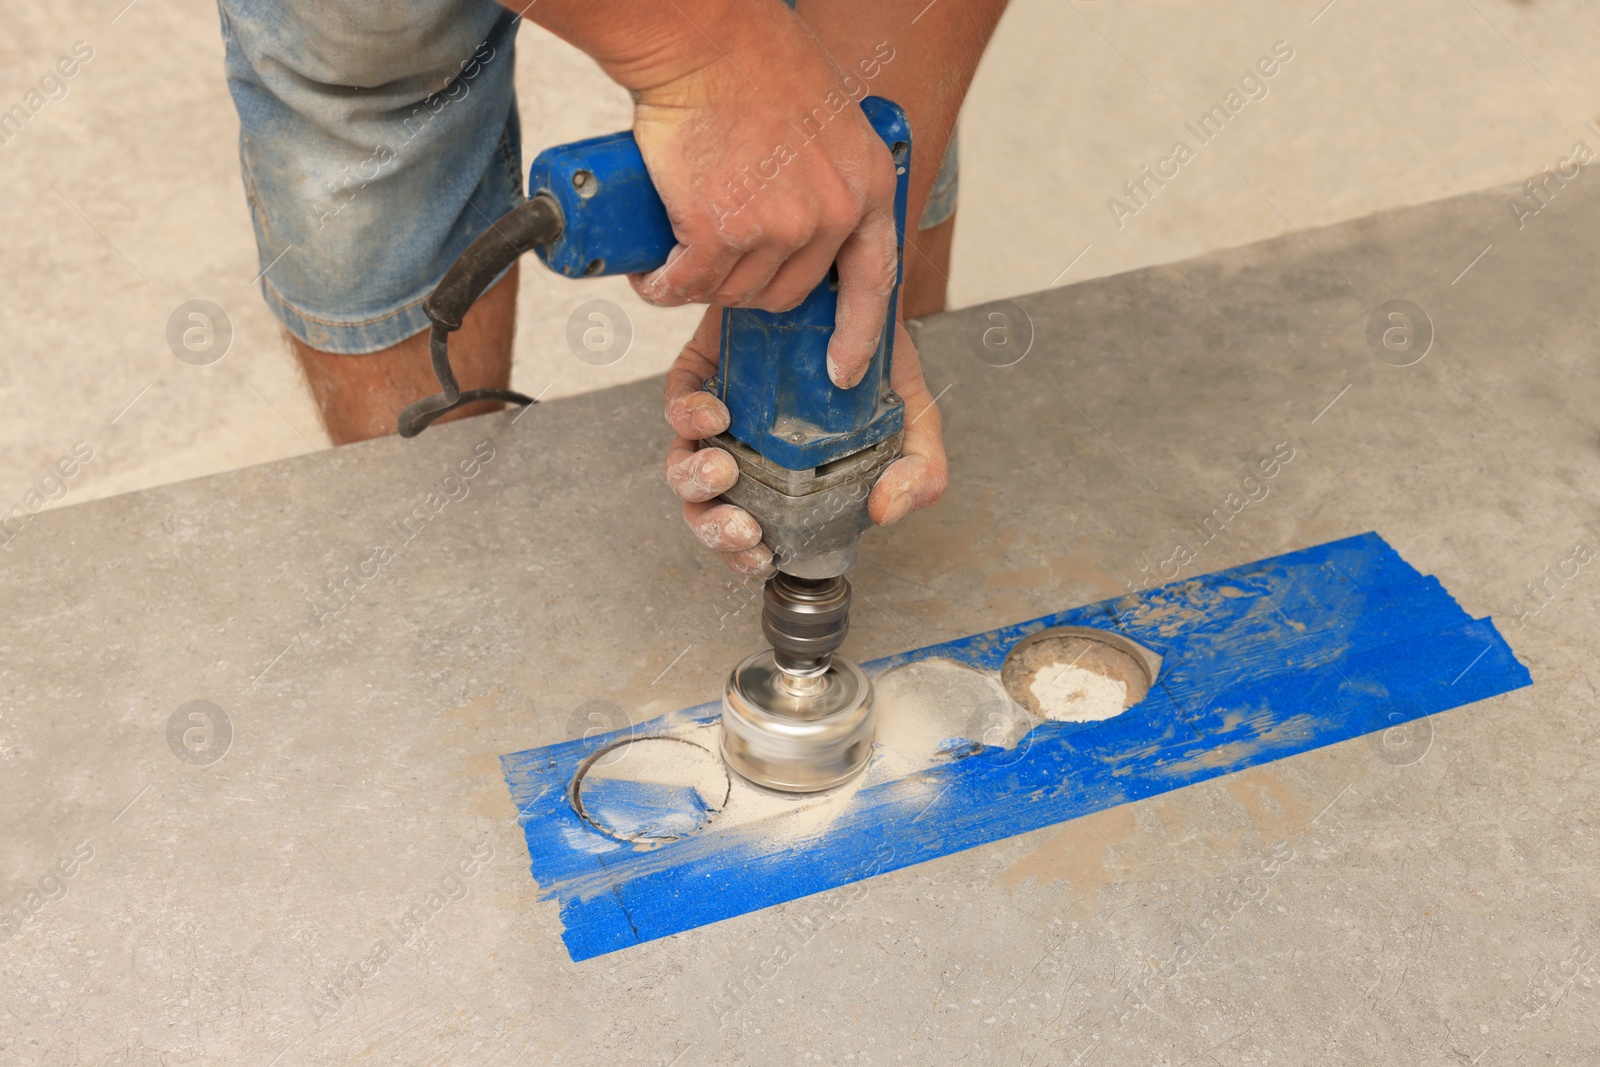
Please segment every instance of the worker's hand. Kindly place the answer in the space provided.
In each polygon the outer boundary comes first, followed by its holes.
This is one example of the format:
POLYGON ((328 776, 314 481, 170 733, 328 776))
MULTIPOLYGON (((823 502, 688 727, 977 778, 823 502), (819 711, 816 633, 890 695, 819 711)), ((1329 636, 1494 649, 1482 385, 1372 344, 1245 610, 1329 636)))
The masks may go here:
POLYGON ((663 268, 630 279, 642 299, 664 307, 699 302, 783 312, 797 306, 837 262, 839 291, 836 326, 828 351, 828 375, 838 387, 851 387, 860 380, 878 344, 897 269, 893 211, 896 177, 892 157, 844 86, 846 80, 827 53, 793 13, 778 3, 736 4, 737 16, 705 31, 715 36, 721 57, 663 83, 635 91, 634 133, 654 184, 665 205, 678 243, 663 268))
MULTIPOLYGON (((666 456, 665 469, 669 485, 684 501, 684 519, 702 542, 720 553, 733 571, 764 578, 774 572, 773 554, 761 540, 760 524, 744 509, 714 500, 736 482, 739 470, 731 454, 715 446, 696 450, 695 443, 728 429, 730 417, 726 406, 702 386, 717 370, 721 309, 714 306, 707 311, 696 332, 667 374, 665 415, 676 436, 666 456)), ((889 525, 914 510, 935 504, 947 488, 948 470, 943 444, 941 418, 923 376, 919 357, 904 326, 897 323, 891 385, 904 401, 906 422, 901 456, 882 473, 868 499, 868 513, 874 524, 889 525)))

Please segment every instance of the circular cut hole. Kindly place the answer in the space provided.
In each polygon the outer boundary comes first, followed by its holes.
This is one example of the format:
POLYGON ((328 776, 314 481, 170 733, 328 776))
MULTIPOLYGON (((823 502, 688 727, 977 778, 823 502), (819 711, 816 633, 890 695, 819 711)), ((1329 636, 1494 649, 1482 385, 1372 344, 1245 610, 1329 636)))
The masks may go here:
POLYGON ((656 845, 687 837, 711 822, 727 806, 732 784, 720 756, 698 744, 669 736, 620 741, 589 756, 577 771, 572 792, 574 806, 580 816, 607 835, 625 842, 656 845))
POLYGON ((883 673, 874 681, 874 703, 877 716, 877 739, 881 753, 887 760, 914 761, 971 752, 975 743, 996 747, 1010 747, 1034 724, 1018 713, 994 676, 948 660, 934 658, 910 663, 883 673))
POLYGON ((1053 721, 1083 723, 1107 720, 1143 700, 1154 679, 1152 670, 1131 650, 1116 646, 1134 644, 1116 636, 1116 645, 1078 630, 1044 630, 1013 647, 1002 667, 1001 682, 1011 698, 1032 714, 1053 721))

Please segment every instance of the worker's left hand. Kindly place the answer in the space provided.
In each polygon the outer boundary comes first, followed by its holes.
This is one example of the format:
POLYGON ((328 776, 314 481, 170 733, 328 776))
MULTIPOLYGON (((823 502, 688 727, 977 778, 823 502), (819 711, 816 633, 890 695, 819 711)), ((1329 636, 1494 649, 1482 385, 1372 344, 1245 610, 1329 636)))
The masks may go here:
MULTIPOLYGON (((665 474, 674 492, 684 500, 684 519, 705 546, 719 552, 734 572, 765 578, 774 572, 773 553, 761 540, 761 526, 748 512, 734 505, 714 501, 738 480, 737 464, 731 454, 716 446, 696 450, 696 442, 725 431, 731 422, 727 407, 702 386, 717 371, 722 308, 712 305, 667 375, 665 417, 677 436, 666 453, 665 474)), ((947 488, 948 472, 940 416, 924 378, 917 352, 904 326, 897 323, 891 386, 904 400, 906 422, 901 456, 881 474, 868 500, 868 514, 874 523, 887 526, 915 510, 936 504, 947 488)))

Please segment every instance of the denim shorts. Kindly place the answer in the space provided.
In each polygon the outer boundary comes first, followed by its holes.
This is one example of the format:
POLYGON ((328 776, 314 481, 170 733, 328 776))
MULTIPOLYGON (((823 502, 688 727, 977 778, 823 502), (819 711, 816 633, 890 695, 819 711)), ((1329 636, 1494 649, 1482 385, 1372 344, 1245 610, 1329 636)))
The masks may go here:
MULTIPOLYGON (((271 310, 294 337, 321 351, 358 355, 384 349, 429 328, 421 304, 457 256, 495 220, 523 202, 520 130, 513 76, 517 17, 493 0, 392 0, 383 4, 322 0, 219 0, 229 88, 240 116, 243 180, 258 243, 261 289, 271 310)), ((954 138, 920 225, 925 229, 950 217, 957 197, 954 138)))

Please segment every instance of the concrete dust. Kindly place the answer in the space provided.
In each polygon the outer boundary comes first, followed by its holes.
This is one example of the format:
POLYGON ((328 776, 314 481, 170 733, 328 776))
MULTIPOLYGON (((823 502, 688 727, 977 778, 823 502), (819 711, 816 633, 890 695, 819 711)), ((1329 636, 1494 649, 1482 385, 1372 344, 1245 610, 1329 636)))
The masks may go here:
MULTIPOLYGON (((768 845, 787 848, 823 834, 849 810, 857 793, 874 785, 903 780, 982 744, 1009 748, 1038 721, 1011 701, 995 675, 945 660, 931 658, 886 672, 874 681, 877 721, 875 751, 866 771, 851 782, 823 794, 787 794, 760 788, 725 770, 720 754, 718 722, 687 724, 668 733, 632 741, 590 767, 584 782, 607 780, 655 787, 646 794, 609 790, 611 805, 603 814, 626 824, 607 828, 614 835, 648 845, 672 838, 639 834, 638 825, 649 825, 661 833, 688 826, 690 834, 714 825, 719 832, 743 828, 759 832, 768 845), (651 810, 645 816, 630 811, 624 802, 646 796, 651 804, 692 806, 692 811, 651 810)), ((905 802, 916 802, 926 790, 904 789, 905 802)), ((585 812, 592 821, 599 821, 593 811, 585 812)), ((580 784, 581 797, 590 791, 580 784)))
POLYGON ((653 736, 629 741, 597 761, 584 780, 620 780, 693 789, 701 795, 713 810, 723 807, 728 775, 719 759, 711 758, 716 754, 685 738, 653 736))
POLYGON ((965 741, 1010 748, 1036 722, 1012 701, 994 675, 944 659, 934 658, 911 663, 884 673, 874 681, 878 741, 883 762, 907 774, 934 763, 965 741))
POLYGON ((656 736, 628 741, 589 765, 577 787, 582 816, 614 838, 654 846, 681 838, 700 830, 723 811, 731 798, 730 776, 715 752, 678 737, 656 736))
POLYGON ((605 804, 585 805, 590 821, 615 820, 619 825, 605 827, 612 835, 648 846, 707 829, 755 831, 769 847, 790 847, 826 833, 851 807, 859 791, 892 782, 909 783, 902 798, 913 803, 928 791, 916 788, 917 774, 986 746, 1011 749, 1041 721, 1094 722, 1110 718, 1143 699, 1149 685, 1142 666, 1129 655, 1102 642, 1071 635, 1036 638, 1008 657, 1001 673, 982 671, 942 657, 921 660, 886 671, 874 680, 876 732, 873 756, 865 771, 850 783, 821 794, 788 794, 760 788, 727 771, 720 754, 720 723, 690 722, 626 744, 590 766, 579 796, 603 796, 605 804))
POLYGON ((1001 679, 1007 694, 1029 712, 1046 720, 1072 722, 1094 722, 1109 719, 1144 699, 1150 682, 1142 665, 1128 654, 1105 643, 1073 635, 1041 636, 1015 649, 1003 665, 1001 679))
POLYGON ((1080 722, 1100 721, 1120 713, 1126 707, 1127 685, 1075 664, 1055 664, 1036 672, 1028 688, 1045 718, 1055 721, 1080 722))
MULTIPOLYGON (((756 787, 726 769, 720 754, 720 724, 714 722, 689 725, 667 733, 630 742, 619 750, 615 758, 597 762, 585 776, 585 784, 595 779, 658 786, 649 799, 664 807, 649 814, 649 824, 661 827, 690 827, 680 837, 714 824, 721 830, 757 826, 774 843, 798 842, 823 833, 848 808, 851 798, 866 782, 865 775, 830 792, 806 795, 781 793, 756 787), (685 811, 666 810, 674 804, 685 811)), ((614 818, 626 825, 604 827, 615 836, 648 844, 674 839, 668 836, 647 841, 633 829, 633 823, 645 821, 635 813, 614 808, 601 813, 602 818, 614 818)), ((585 810, 591 821, 599 822, 595 812, 585 810)), ((589 788, 580 785, 580 796, 588 797, 589 788)))

